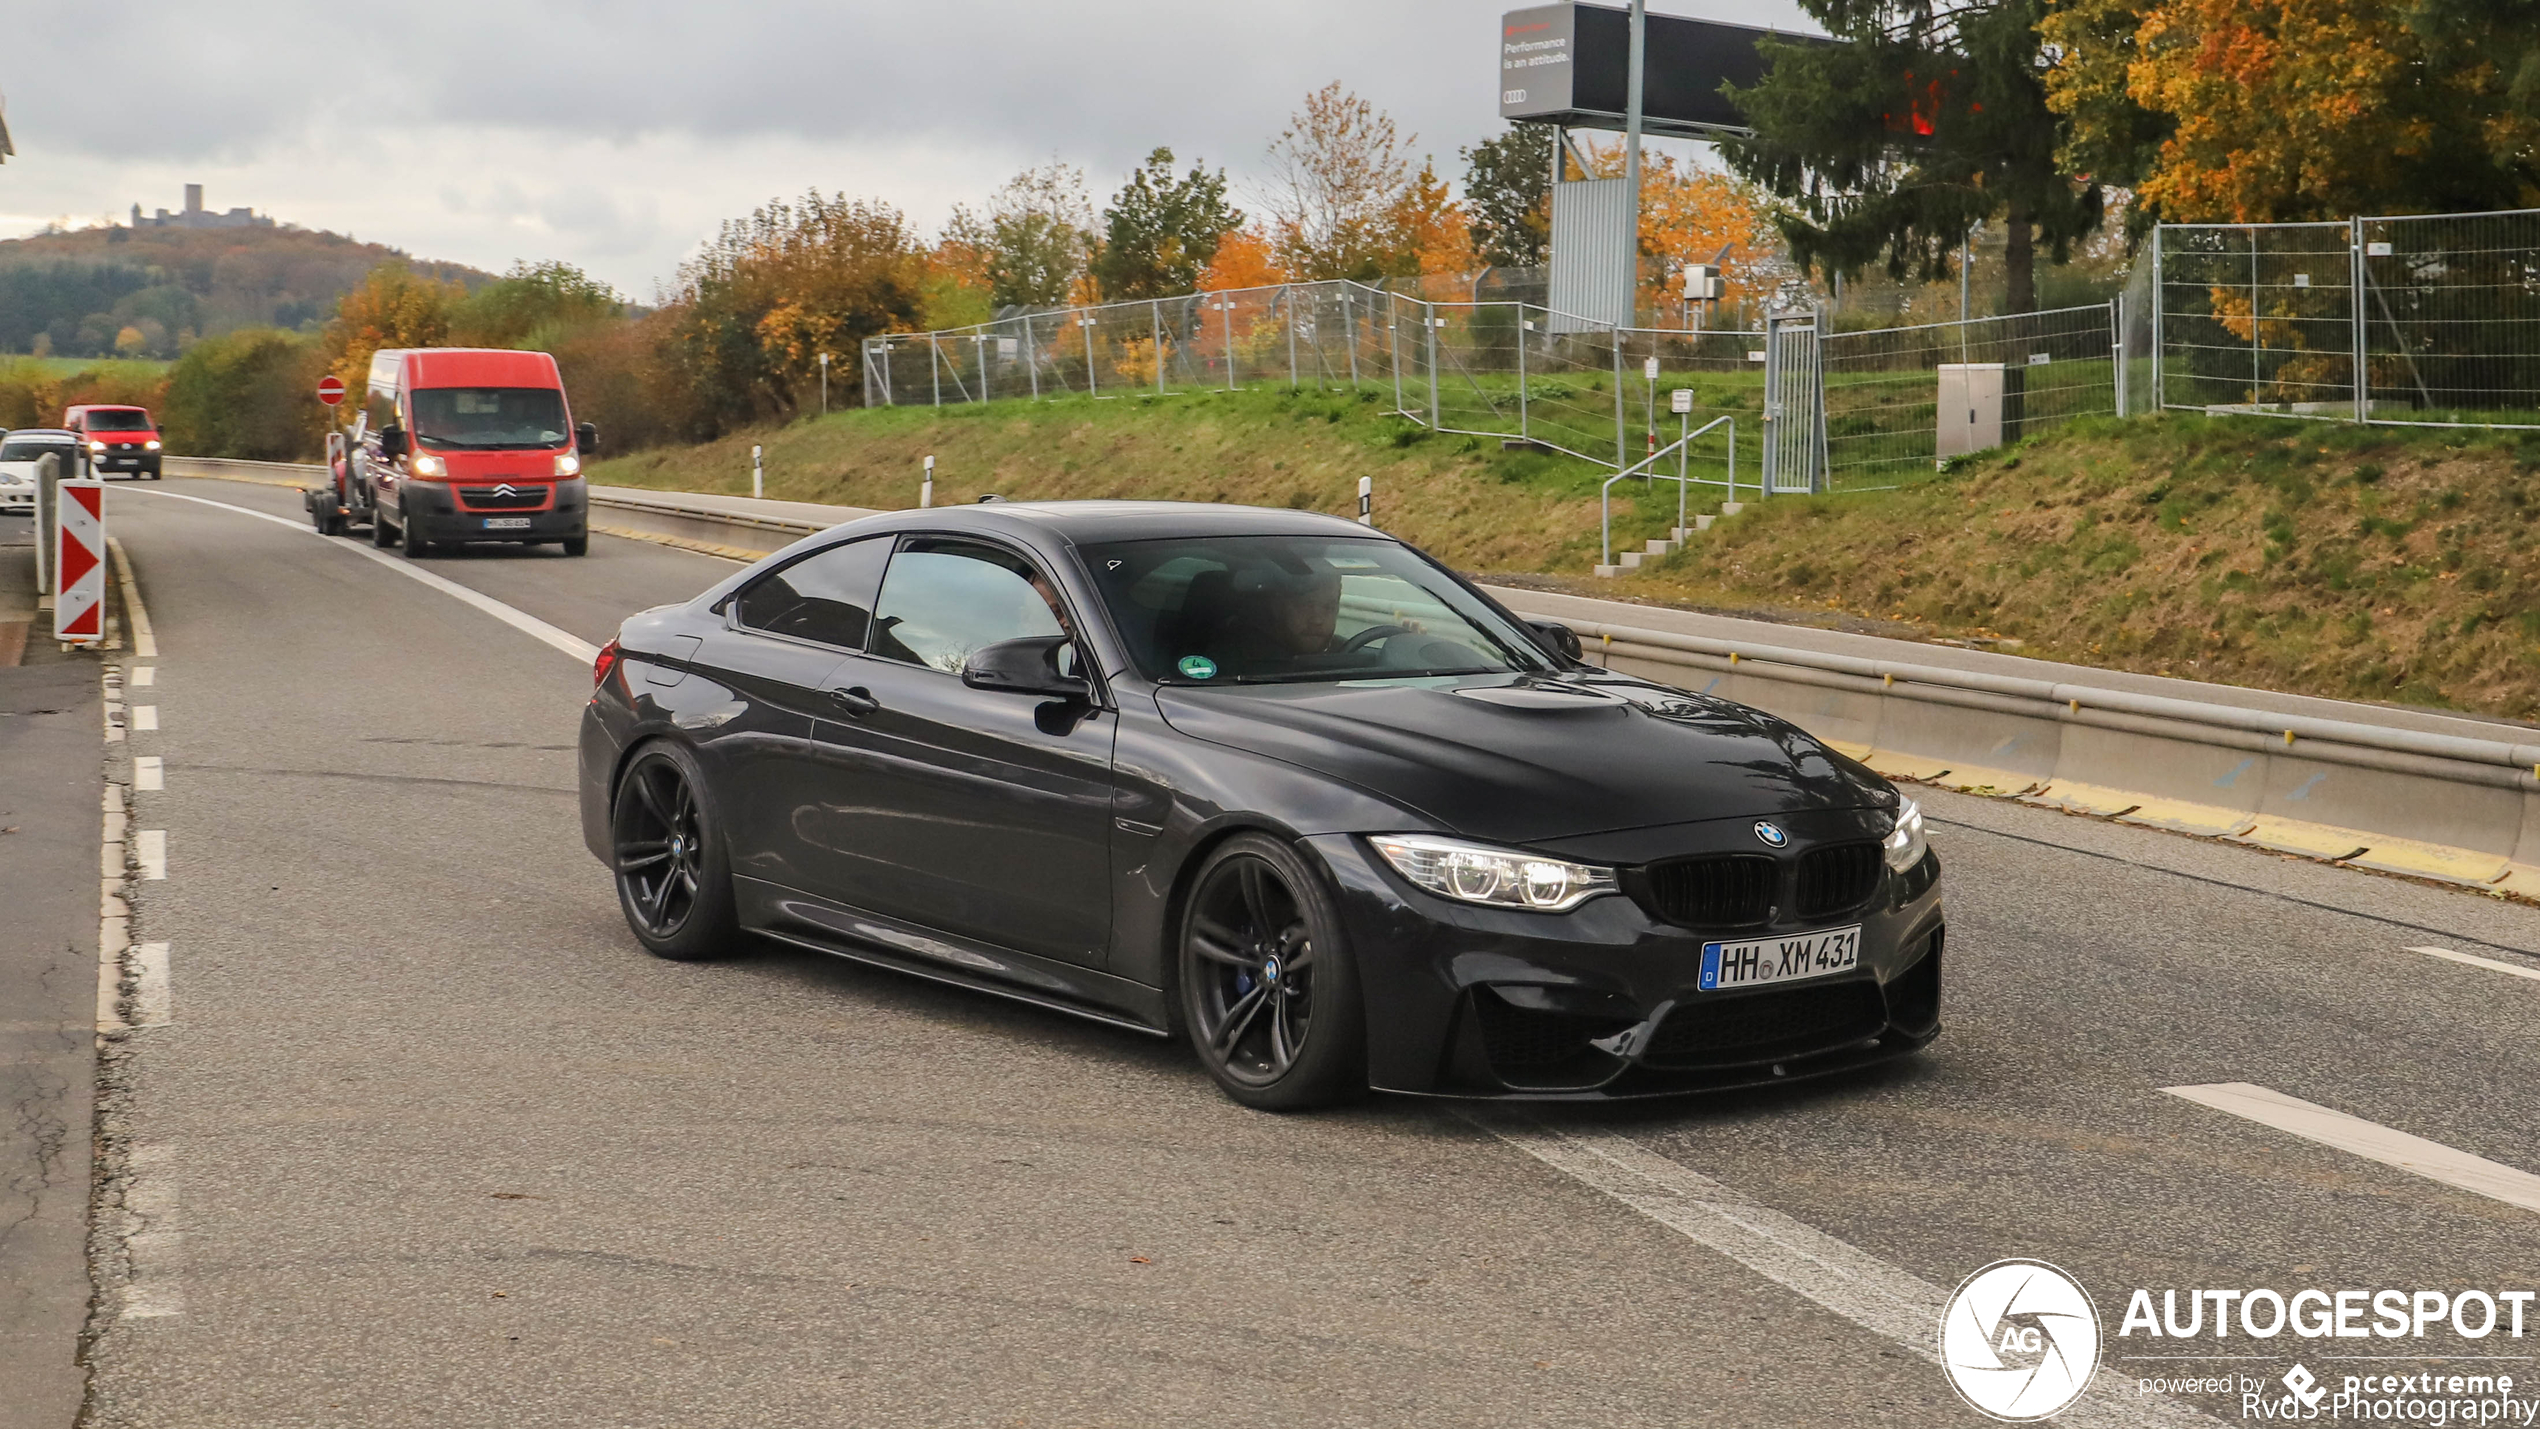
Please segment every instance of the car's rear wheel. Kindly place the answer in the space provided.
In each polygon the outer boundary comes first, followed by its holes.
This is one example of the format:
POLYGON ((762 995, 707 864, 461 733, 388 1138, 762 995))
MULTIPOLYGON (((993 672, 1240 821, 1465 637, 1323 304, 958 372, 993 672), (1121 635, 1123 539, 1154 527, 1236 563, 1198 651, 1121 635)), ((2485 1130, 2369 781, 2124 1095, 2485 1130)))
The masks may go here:
POLYGON ((693 754, 666 742, 641 752, 619 783, 612 814, 612 845, 619 898, 630 928, 649 951, 664 958, 687 961, 711 958, 727 952, 738 934, 724 841, 693 754))
POLYGON ((1212 853, 1194 880, 1182 919, 1177 967, 1184 1020, 1192 1045, 1221 1087, 1238 1102, 1263 1110, 1303 1110, 1349 1099, 1365 1091, 1365 1020, 1356 971, 1323 881, 1290 845, 1268 836, 1247 834, 1229 840, 1212 853))
POLYGON ((381 512, 373 510, 370 530, 373 547, 384 549, 391 547, 395 540, 396 530, 385 518, 381 512))

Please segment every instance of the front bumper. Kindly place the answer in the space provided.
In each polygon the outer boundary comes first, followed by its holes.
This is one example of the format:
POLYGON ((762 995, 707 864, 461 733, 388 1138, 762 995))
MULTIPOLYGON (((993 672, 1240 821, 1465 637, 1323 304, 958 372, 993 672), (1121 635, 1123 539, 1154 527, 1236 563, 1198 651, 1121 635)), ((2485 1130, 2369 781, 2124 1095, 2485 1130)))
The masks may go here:
POLYGON ((155 477, 160 473, 161 454, 134 449, 128 451, 110 447, 105 454, 92 454, 87 458, 90 471, 101 477, 111 474, 155 477))
POLYGON ((0 486, 0 514, 33 516, 35 497, 33 488, 0 486))
POLYGON ((1383 1091, 1452 1096, 1545 1099, 1630 1098, 1779 1083, 1868 1065, 1916 1051, 1938 1035, 1944 929, 1937 861, 1930 857, 1907 875, 1886 874, 1868 904, 1834 917, 1709 933, 1663 923, 1623 894, 1600 897, 1562 915, 1497 909, 1439 899, 1404 882, 1354 835, 1306 839, 1332 876, 1367 1005, 1370 1084, 1383 1091), (1696 987, 1704 941, 1766 936, 1857 923, 1863 928, 1859 966, 1844 975, 1706 992, 1696 987))
POLYGON ((453 486, 482 484, 405 479, 399 486, 400 524, 409 524, 428 542, 550 542, 587 537, 587 496, 582 478, 554 482, 553 496, 543 509, 470 509, 458 498, 453 486))

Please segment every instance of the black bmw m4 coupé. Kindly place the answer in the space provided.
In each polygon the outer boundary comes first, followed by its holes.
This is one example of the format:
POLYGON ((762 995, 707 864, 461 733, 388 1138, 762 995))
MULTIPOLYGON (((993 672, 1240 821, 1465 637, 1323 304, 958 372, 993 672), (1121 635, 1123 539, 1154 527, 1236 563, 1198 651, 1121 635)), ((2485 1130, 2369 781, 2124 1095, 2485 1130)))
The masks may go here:
POLYGON ((997 503, 873 516, 802 541, 682 604, 634 616, 601 655, 579 742, 583 824, 640 942, 665 958, 711 958, 754 934, 1189 1042, 1229 1095, 1257 1108, 1306 1108, 1364 1091, 1503 1097, 1627 1097, 1759 1083, 1842 1070, 1915 1051, 1938 1033, 1943 925, 1938 869, 1915 805, 1879 776, 1770 714, 1589 666, 1566 628, 1525 622, 1413 548, 1337 517, 1165 502, 997 503))

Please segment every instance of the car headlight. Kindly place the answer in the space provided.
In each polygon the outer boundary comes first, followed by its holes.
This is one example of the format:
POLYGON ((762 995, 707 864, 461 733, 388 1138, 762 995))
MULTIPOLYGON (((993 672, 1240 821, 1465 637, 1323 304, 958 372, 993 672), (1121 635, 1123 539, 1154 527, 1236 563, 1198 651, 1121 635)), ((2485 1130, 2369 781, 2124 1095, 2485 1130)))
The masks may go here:
POLYGON ((1923 859, 1928 849, 1923 815, 1916 801, 1905 797, 1900 804, 1895 825, 1883 842, 1884 856, 1889 867, 1900 874, 1910 870, 1923 859))
POLYGON ((145 449, 149 451, 160 451, 162 444, 158 439, 151 439, 144 443, 145 449))
POLYGON ((1564 911, 1598 895, 1617 891, 1616 875, 1612 869, 1427 835, 1372 836, 1370 842, 1396 871, 1423 889, 1461 902, 1544 911, 1564 911))
POLYGON ((411 465, 411 474, 420 478, 439 478, 447 475, 447 465, 445 459, 427 454, 414 456, 411 465))
POLYGON ((557 456, 554 460, 553 474, 558 477, 569 477, 579 475, 581 471, 581 463, 577 453, 567 452, 557 456))
POLYGON ((91 440, 88 444, 89 451, 93 454, 103 454, 107 449, 107 445, 103 441, 91 440))

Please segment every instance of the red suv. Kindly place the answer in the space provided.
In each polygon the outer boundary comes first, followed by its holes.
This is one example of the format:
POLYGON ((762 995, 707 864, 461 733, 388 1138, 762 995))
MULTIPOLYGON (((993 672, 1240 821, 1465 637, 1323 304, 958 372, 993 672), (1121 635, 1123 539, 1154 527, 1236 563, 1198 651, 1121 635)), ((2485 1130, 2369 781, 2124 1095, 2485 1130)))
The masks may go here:
POLYGON ((68 408, 61 426, 80 435, 88 473, 101 479, 118 471, 134 478, 161 479, 162 440, 150 413, 142 407, 110 404, 87 404, 68 408))

